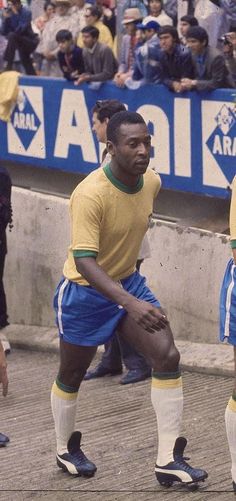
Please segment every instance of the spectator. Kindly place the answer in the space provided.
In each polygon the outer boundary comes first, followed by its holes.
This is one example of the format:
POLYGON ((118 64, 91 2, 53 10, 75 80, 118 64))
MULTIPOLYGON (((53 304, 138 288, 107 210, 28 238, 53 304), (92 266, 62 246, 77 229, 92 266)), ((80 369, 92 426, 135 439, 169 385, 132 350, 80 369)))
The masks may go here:
POLYGON ((147 9, 142 0, 126 0, 126 1, 123 7, 123 13, 124 13, 126 9, 131 8, 138 8, 141 13, 142 17, 142 18, 146 17, 148 13, 147 9))
MULTIPOLYGON (((113 79, 114 76, 117 70, 118 64, 115 58, 111 49, 98 41, 99 35, 99 31, 96 27, 92 26, 87 26, 82 29, 83 45, 83 53, 85 72, 79 78, 76 83, 78 85, 84 82, 95 83, 101 83, 113 79)), ((99 88, 98 86, 90 85, 90 87, 95 88, 99 88)))
MULTIPOLYGON (((94 27, 99 30, 99 42, 106 45, 110 48, 112 49, 113 47, 113 39, 110 30, 105 26, 101 20, 102 12, 102 10, 95 5, 94 6, 88 7, 86 10, 85 18, 86 22, 86 25, 94 27)), ((77 45, 83 48, 84 46, 84 42, 82 33, 80 32, 77 42, 77 45)))
POLYGON ((60 30, 55 37, 59 47, 58 56, 59 65, 63 74, 64 78, 70 81, 74 81, 78 78, 80 74, 84 73, 84 63, 83 58, 82 49, 74 45, 72 34, 69 30, 60 30))
MULTIPOLYGON (((38 32, 40 39, 42 36, 42 34, 47 23, 52 19, 55 14, 55 4, 47 0, 44 5, 44 14, 35 19, 33 23, 32 24, 34 31, 38 32)), ((40 42, 39 44, 35 51, 33 56, 34 60, 34 66, 36 70, 37 75, 41 74, 42 64, 43 58, 42 54, 38 52, 40 46, 40 42)))
POLYGON ((187 78, 183 78, 181 82, 182 88, 184 90, 190 90, 207 91, 219 88, 234 88, 235 86, 233 79, 228 70, 223 55, 217 49, 213 48, 208 45, 208 35, 205 29, 199 26, 195 26, 190 28, 186 36, 187 40, 187 44, 191 50, 195 69, 195 79, 187 78))
POLYGON ((126 33, 122 38, 121 44, 119 64, 118 72, 113 79, 118 87, 123 87, 126 79, 132 75, 133 68, 134 64, 134 58, 135 48, 137 44, 136 29, 136 24, 142 20, 140 10, 136 8, 129 8, 131 9, 126 9, 122 23, 125 27, 126 33))
POLYGON ((177 0, 163 0, 163 8, 165 12, 173 21, 174 26, 176 26, 177 22, 177 0))
POLYGON ((204 28, 207 31, 209 39, 209 45, 214 48, 218 46, 218 39, 225 33, 229 30, 230 23, 225 11, 221 7, 210 0, 195 0, 195 6, 194 15, 197 19, 200 26, 204 28))
POLYGON ((186 15, 181 17, 179 25, 179 31, 181 36, 180 40, 183 45, 186 45, 186 34, 190 27, 192 26, 196 26, 198 25, 198 21, 197 20, 194 16, 186 15))
POLYGON ((102 10, 102 20, 104 24, 104 25, 108 27, 114 40, 116 33, 116 11, 115 7, 111 8, 109 0, 96 0, 96 4, 98 7, 99 5, 102 10))
POLYGON ((159 46, 159 40, 157 34, 160 27, 158 23, 154 21, 150 21, 145 24, 138 24, 137 27, 144 32, 145 41, 144 44, 138 47, 135 52, 134 68, 133 70, 132 77, 126 78, 125 84, 128 88, 135 89, 139 87, 148 83, 160 83, 162 76, 162 70, 160 61, 161 59, 161 52, 159 46))
POLYGON ((31 11, 21 5, 21 0, 12 0, 9 4, 9 8, 3 10, 3 17, 2 34, 7 37, 7 44, 4 55, 4 70, 8 71, 12 69, 16 52, 18 49, 20 60, 27 74, 32 75, 36 75, 32 62, 31 55, 38 45, 38 35, 33 32, 31 25, 31 11))
POLYGON ((235 0, 218 0, 219 4, 219 6, 223 9, 226 14, 230 24, 229 31, 235 31, 236 27, 236 4, 235 0))
POLYGON ((231 40, 230 33, 223 36, 222 36, 220 40, 222 44, 222 49, 226 64, 230 74, 232 75, 235 85, 236 83, 236 60, 234 52, 234 46, 231 40))
POLYGON ((194 68, 190 52, 188 50, 184 50, 180 42, 177 29, 172 26, 165 26, 160 29, 159 34, 160 46, 162 50, 162 59, 161 59, 163 75, 163 83, 171 90, 177 92, 181 92, 181 79, 184 77, 192 78, 194 75, 194 68))
POLYGON ((168 16, 165 12, 163 8, 163 1, 161 0, 148 0, 149 10, 149 14, 148 16, 144 18, 144 23, 154 20, 155 21, 161 26, 168 25, 173 25, 173 21, 171 17, 168 16))
POLYGON ((55 4, 50 1, 47 0, 44 5, 44 11, 43 15, 40 16, 35 19, 33 23, 33 28, 34 26, 40 35, 42 33, 47 22, 54 16, 55 12, 55 4))
POLYGON ((89 5, 85 0, 72 0, 71 5, 72 5, 70 9, 69 13, 75 17, 78 25, 78 32, 82 32, 81 31, 86 24, 85 16, 86 12, 86 10, 89 5))
POLYGON ((54 17, 45 25, 39 45, 36 52, 42 54, 43 58, 42 69, 42 75, 45 76, 57 77, 62 76, 61 70, 60 70, 57 56, 58 50, 58 45, 56 41, 56 35, 59 30, 64 29, 71 31, 73 38, 76 39, 78 32, 78 25, 76 17, 70 14, 70 0, 55 0, 56 9, 56 13, 54 17))

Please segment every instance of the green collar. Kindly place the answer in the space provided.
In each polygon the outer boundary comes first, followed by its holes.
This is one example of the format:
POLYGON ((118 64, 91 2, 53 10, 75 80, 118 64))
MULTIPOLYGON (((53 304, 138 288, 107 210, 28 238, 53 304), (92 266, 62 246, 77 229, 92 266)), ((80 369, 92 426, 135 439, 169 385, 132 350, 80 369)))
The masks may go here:
POLYGON ((143 175, 140 176, 138 182, 135 187, 130 187, 122 183, 122 182, 115 178, 110 168, 110 164, 106 164, 103 169, 106 176, 113 185, 121 191, 125 192, 126 193, 133 194, 139 192, 142 188, 144 183, 143 179, 143 175))

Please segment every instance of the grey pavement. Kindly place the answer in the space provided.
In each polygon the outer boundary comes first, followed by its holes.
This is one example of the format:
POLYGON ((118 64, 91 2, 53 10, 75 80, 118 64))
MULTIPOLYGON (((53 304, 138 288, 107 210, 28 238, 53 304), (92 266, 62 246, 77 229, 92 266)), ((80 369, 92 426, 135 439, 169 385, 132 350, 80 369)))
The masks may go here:
POLYGON ((50 390, 57 371, 58 355, 52 352, 14 349, 8 358, 9 386, 9 395, 4 399, 0 394, 0 430, 10 436, 10 444, 5 448, 0 450, 0 501, 46 500, 51 501, 198 501, 228 501, 235 499, 232 489, 230 474, 230 462, 224 426, 224 412, 232 387, 232 378, 191 372, 183 372, 185 402, 183 428, 182 432, 188 439, 186 455, 191 457, 191 464, 206 469, 210 476, 196 493, 177 486, 165 489, 157 484, 154 474, 154 465, 156 457, 156 419, 150 402, 150 380, 126 387, 119 384, 119 376, 87 381, 82 384, 79 393, 76 427, 83 433, 83 448, 88 457, 96 463, 98 470, 93 479, 73 478, 58 469, 55 462, 55 440, 50 405, 50 390))
MULTIPOLYGON (((227 376, 233 376, 234 363, 233 362, 233 351, 232 347, 226 344, 218 343, 214 344, 204 343, 197 343, 184 340, 176 339, 176 343, 181 353, 181 364, 183 369, 204 373, 227 376)), ((27 349, 51 352, 57 353, 58 349, 58 334, 56 328, 18 325, 11 325, 1 331, 3 335, 6 335, 13 347, 27 349)))

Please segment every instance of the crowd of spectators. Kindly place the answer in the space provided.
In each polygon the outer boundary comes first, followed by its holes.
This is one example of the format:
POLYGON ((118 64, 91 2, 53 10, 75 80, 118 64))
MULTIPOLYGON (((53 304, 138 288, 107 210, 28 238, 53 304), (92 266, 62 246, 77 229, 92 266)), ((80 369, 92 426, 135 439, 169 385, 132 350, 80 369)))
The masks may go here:
POLYGON ((127 0, 118 2, 114 0, 45 0, 0 0, 0 71, 16 69, 29 75, 56 77, 63 77, 79 85, 85 81, 91 88, 97 89, 103 82, 110 80, 119 87, 137 88, 147 83, 166 85, 170 91, 182 92, 194 89, 199 90, 210 90, 221 87, 236 87, 236 0, 127 0))

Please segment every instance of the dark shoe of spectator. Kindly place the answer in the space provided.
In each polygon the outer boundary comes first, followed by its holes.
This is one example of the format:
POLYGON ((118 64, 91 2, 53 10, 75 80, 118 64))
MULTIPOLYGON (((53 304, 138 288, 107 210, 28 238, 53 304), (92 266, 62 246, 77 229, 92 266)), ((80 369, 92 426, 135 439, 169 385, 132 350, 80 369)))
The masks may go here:
POLYGON ((1 433, 0 434, 0 447, 5 447, 9 441, 9 438, 5 435, 1 433))
POLYGON ((129 370, 125 376, 120 380, 120 384, 124 384, 122 385, 129 384, 139 382, 151 377, 151 369, 146 370, 144 371, 141 369, 132 369, 134 370, 129 370))
POLYGON ((122 373, 122 368, 115 369, 111 369, 104 367, 100 362, 95 368, 87 372, 84 377, 84 380, 88 380, 102 377, 107 376, 112 376, 117 375, 122 373))

